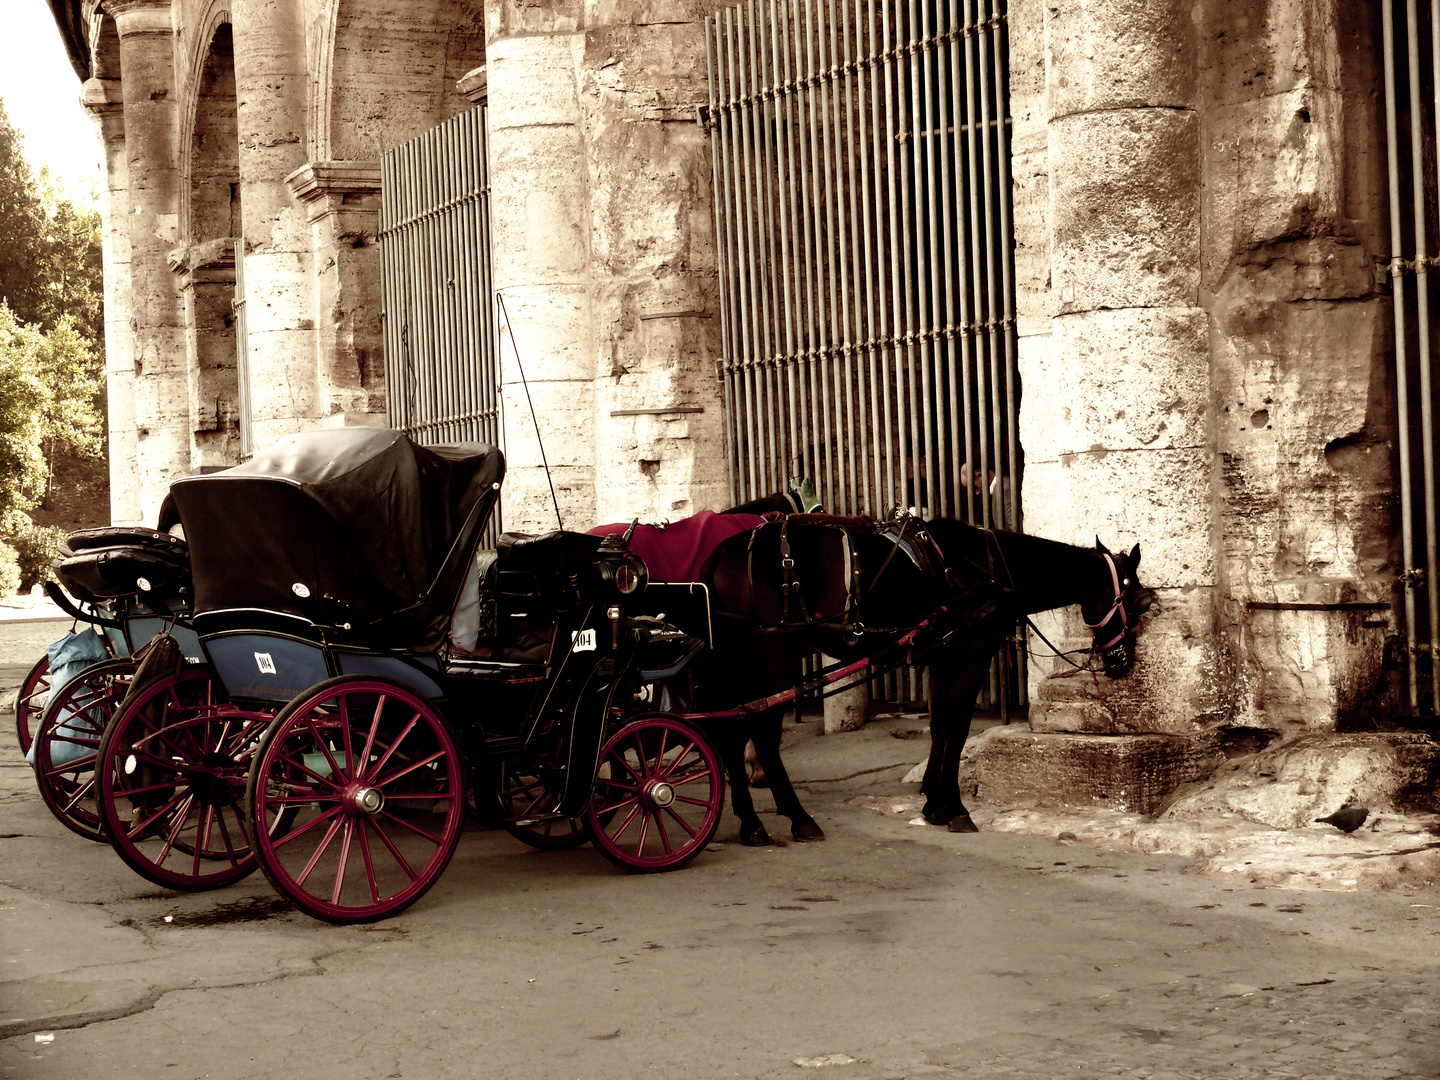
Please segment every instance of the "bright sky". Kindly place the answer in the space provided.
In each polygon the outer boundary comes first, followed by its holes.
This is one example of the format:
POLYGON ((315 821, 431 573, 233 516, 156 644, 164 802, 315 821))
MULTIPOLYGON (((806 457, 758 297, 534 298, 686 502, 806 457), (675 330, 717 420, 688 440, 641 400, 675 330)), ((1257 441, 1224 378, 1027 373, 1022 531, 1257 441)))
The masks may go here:
POLYGON ((92 182, 100 184, 103 154, 91 120, 79 102, 81 83, 68 61, 61 38, 46 0, 0 0, 0 94, 11 122, 24 136, 24 153, 37 175, 44 164, 65 181, 67 187, 77 196, 88 193, 92 182))

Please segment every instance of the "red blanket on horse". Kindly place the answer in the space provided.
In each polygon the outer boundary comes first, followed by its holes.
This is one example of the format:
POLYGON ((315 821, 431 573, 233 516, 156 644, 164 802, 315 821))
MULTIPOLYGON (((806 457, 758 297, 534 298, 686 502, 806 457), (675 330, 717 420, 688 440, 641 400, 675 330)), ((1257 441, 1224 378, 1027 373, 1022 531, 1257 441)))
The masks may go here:
MULTIPOLYGON (((759 515, 739 514, 722 515, 711 511, 704 511, 694 516, 664 525, 637 525, 629 547, 645 561, 651 580, 659 582, 695 582, 700 566, 716 545, 735 534, 751 530, 764 523, 765 519, 759 515)), ((615 523, 595 527, 587 531, 592 535, 622 534, 631 527, 629 523, 615 523)))

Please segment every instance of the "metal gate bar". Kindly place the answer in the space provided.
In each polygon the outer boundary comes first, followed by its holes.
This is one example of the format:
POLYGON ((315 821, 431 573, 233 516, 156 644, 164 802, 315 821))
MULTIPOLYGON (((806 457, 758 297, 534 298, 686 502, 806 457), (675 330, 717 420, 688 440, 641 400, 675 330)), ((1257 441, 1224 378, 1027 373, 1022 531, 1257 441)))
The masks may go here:
POLYGON ((1405 2, 1405 55, 1401 58, 1395 41, 1397 0, 1385 0, 1382 10, 1387 148, 1392 252, 1388 267, 1393 293, 1402 547, 1404 564, 1401 583, 1409 709, 1412 714, 1436 712, 1434 664, 1440 653, 1440 578, 1437 574, 1436 473, 1429 271, 1440 259, 1426 253, 1440 223, 1436 202, 1437 182, 1435 150, 1440 141, 1440 113, 1435 104, 1436 87, 1440 85, 1440 18, 1434 2, 1423 12, 1414 0, 1405 2), (1413 302, 1405 282, 1412 274, 1415 281, 1413 302), (1428 49, 1429 65, 1422 68, 1421 53, 1428 49), (1408 208, 1411 220, 1408 232, 1403 223, 1408 208), (1408 112, 1408 132, 1399 121, 1408 112), (1423 606, 1416 596, 1423 584, 1423 606), (1417 465, 1422 482, 1415 485, 1417 465))
POLYGON ((379 227, 382 267, 382 300, 390 424, 424 443, 471 441, 498 443, 495 335, 491 298, 490 235, 485 109, 482 105, 386 153, 382 158, 382 198, 379 227))
MULTIPOLYGON (((1018 442, 1005 0, 894 0, 745 0, 706 19, 717 240, 721 281, 722 361, 733 501, 759 497, 807 475, 828 511, 880 517, 897 504, 990 526, 1020 528, 1018 442)), ((1024 696, 1023 666, 1016 683, 997 669, 991 699, 1004 707, 1011 692, 1024 696)), ((886 692, 914 698, 919 688, 912 674, 886 692)))

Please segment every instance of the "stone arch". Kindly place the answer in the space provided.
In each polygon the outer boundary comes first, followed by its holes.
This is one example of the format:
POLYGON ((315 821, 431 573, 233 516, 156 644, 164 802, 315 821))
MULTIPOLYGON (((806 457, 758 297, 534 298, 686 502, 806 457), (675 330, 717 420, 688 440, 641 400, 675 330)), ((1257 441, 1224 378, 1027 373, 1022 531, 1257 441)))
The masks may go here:
POLYGON ((326 156, 340 160, 377 160, 383 151, 428 130, 471 106, 454 90, 457 79, 484 62, 484 0, 417 0, 398 6, 387 0, 334 0, 325 32, 328 104, 322 123, 328 131, 326 156))

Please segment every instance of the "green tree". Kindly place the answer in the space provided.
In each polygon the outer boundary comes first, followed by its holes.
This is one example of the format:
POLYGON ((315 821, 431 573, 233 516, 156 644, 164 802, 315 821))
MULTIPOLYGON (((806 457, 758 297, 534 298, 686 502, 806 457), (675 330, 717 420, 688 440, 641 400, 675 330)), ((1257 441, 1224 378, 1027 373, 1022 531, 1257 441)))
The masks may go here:
POLYGON ((46 479, 45 462, 41 452, 42 418, 46 396, 34 339, 39 332, 18 322, 7 305, 0 301, 0 478, 0 533, 11 535, 18 527, 18 516, 34 504, 32 493, 42 489, 46 479))
POLYGON ((0 297, 22 322, 40 323, 43 319, 45 290, 41 271, 46 262, 46 215, 40 192, 28 162, 23 155, 23 138, 10 122, 4 104, 0 100, 0 297))

